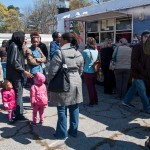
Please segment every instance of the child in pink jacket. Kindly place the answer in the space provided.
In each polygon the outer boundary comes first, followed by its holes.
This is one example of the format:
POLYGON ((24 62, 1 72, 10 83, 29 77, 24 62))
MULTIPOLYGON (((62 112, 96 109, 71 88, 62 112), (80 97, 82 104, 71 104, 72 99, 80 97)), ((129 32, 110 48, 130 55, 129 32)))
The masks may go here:
POLYGON ((31 105, 33 109, 33 122, 32 120, 31 125, 36 126, 37 112, 39 112, 40 120, 39 124, 42 124, 44 120, 44 110, 45 108, 48 104, 48 100, 47 91, 46 87, 44 83, 46 79, 44 75, 42 73, 38 72, 37 72, 34 77, 34 85, 32 85, 30 92, 30 97, 31 105))
POLYGON ((4 110, 7 110, 8 112, 8 118, 10 123, 11 123, 13 122, 14 112, 16 108, 16 99, 15 92, 11 83, 9 82, 11 81, 5 80, 2 85, 3 89, 1 91, 2 99, 4 110))

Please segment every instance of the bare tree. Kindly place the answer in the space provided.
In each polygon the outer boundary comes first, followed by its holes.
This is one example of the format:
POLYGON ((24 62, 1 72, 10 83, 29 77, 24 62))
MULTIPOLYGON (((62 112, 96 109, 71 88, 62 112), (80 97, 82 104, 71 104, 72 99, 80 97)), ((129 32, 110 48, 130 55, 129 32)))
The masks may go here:
POLYGON ((58 13, 57 5, 56 0, 35 0, 33 8, 29 10, 28 11, 24 16, 24 20, 26 20, 25 26, 25 30, 28 32, 35 30, 39 32, 40 33, 50 33, 54 31, 55 30, 57 21, 56 16, 58 13))

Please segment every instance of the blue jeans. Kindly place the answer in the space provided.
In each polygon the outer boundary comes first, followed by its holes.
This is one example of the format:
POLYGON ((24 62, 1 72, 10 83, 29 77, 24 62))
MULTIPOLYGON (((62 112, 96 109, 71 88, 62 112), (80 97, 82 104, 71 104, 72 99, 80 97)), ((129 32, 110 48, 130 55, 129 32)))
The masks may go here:
POLYGON ((67 108, 69 108, 70 118, 70 126, 68 131, 70 135, 71 134, 73 136, 77 136, 77 132, 79 119, 79 108, 78 104, 74 104, 76 105, 62 106, 57 106, 58 119, 57 123, 56 132, 56 136, 59 138, 63 138, 67 137, 68 133, 67 135, 67 108))
POLYGON ((1 65, 2 65, 3 73, 3 78, 5 81, 6 77, 6 62, 2 62, 1 65))
POLYGON ((133 99, 136 93, 137 91, 139 95, 142 103, 143 105, 143 109, 146 110, 150 107, 149 99, 146 94, 146 88, 143 80, 134 80, 132 83, 132 84, 127 93, 125 96, 123 101, 127 104, 129 104, 133 99))

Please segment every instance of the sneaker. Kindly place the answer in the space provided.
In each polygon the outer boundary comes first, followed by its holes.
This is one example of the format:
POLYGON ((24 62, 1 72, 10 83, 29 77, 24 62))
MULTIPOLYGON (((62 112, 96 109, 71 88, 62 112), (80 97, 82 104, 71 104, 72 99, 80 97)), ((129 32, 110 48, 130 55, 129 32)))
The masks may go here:
POLYGON ((38 125, 42 125, 44 123, 40 121, 38 124, 38 125))
POLYGON ((10 119, 8 124, 13 124, 14 122, 13 118, 11 121, 10 119))
POLYGON ((17 117, 17 115, 14 120, 15 121, 22 121, 23 122, 28 121, 28 119, 21 115, 22 116, 17 117))
POLYGON ((150 114, 150 108, 147 109, 141 111, 148 114, 150 114))
POLYGON ((55 134, 52 135, 56 138, 55 139, 61 140, 65 140, 69 137, 66 136, 65 138, 64 136, 62 137, 55 134))
POLYGON ((130 108, 134 108, 135 106, 129 103, 130 104, 126 104, 125 102, 122 102, 122 105, 130 108))
POLYGON ((36 126, 36 123, 30 122, 31 127, 32 126, 36 126))

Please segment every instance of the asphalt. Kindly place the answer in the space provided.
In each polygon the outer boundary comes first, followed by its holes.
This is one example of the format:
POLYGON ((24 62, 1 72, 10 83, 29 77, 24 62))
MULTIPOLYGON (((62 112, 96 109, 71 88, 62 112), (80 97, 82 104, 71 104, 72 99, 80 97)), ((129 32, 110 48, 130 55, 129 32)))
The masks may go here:
MULTIPOLYGON (((8 113, 2 110, 2 104, 0 101, 0 150, 63 150, 143 150, 148 149, 144 146, 146 140, 150 134, 150 114, 147 114, 141 111, 142 107, 139 97, 135 97, 133 103, 136 107, 136 109, 129 109, 121 105, 121 101, 114 98, 114 95, 105 95, 103 92, 103 86, 96 85, 98 95, 99 103, 93 107, 87 107, 88 97, 85 85, 83 82, 83 90, 84 102, 80 104, 79 127, 78 136, 75 138, 70 136, 64 140, 56 140, 53 136, 55 129, 57 121, 57 112, 55 107, 48 106, 45 110, 45 120, 43 125, 31 126, 29 122, 32 117, 32 110, 30 105, 29 92, 30 89, 25 89, 23 94, 24 98, 24 114, 29 121, 23 122, 16 122, 12 125, 8 124, 7 114, 8 113)), ((68 117, 68 123, 69 121, 69 115, 68 117)))

